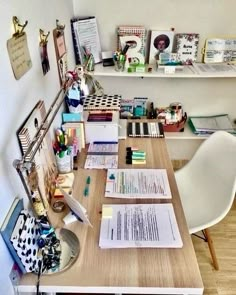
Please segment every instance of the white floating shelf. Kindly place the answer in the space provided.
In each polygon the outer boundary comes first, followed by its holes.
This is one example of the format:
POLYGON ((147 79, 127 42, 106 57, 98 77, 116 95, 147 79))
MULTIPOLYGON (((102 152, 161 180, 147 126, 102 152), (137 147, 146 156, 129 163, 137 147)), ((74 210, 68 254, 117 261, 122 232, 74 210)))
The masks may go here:
POLYGON ((104 68, 102 64, 97 64, 95 67, 95 71, 90 73, 95 76, 117 77, 131 77, 152 78, 205 78, 235 78, 236 76, 236 69, 231 71, 219 73, 209 73, 207 72, 203 74, 199 74, 194 67, 195 66, 186 66, 181 70, 176 70, 175 73, 170 74, 166 74, 164 73, 164 69, 159 69, 158 71, 154 70, 151 72, 138 73, 136 72, 132 73, 128 73, 127 71, 120 72, 116 71, 114 67, 112 66, 105 67, 104 68))

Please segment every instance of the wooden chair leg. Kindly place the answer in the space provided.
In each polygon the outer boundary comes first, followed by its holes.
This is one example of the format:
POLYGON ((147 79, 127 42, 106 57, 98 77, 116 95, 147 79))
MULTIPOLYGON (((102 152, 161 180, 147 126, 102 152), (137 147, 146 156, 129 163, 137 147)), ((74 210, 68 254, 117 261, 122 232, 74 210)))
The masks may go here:
POLYGON ((218 262, 216 256, 215 250, 214 247, 213 242, 210 235, 209 229, 205 229, 204 231, 208 244, 208 245, 212 259, 214 268, 217 270, 219 270, 219 267, 218 262))

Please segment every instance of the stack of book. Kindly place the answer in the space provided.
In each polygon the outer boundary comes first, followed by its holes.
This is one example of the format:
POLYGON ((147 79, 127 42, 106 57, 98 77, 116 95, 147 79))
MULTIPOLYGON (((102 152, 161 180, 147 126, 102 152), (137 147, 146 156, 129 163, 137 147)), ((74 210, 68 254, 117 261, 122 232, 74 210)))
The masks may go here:
POLYGON ((205 135, 214 133, 215 131, 222 130, 226 131, 233 134, 236 134, 236 131, 233 126, 228 116, 228 114, 218 114, 220 115, 204 116, 190 116, 188 122, 190 127, 193 132, 198 135, 205 135))

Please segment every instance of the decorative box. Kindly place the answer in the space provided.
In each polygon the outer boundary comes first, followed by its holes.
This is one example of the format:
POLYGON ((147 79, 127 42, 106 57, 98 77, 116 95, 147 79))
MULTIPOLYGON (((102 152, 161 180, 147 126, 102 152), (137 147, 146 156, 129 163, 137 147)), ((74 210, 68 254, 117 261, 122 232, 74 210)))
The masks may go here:
POLYGON ((176 123, 170 124, 163 124, 164 133, 165 132, 182 132, 184 131, 184 127, 187 120, 187 114, 185 111, 183 118, 182 116, 182 120, 176 123))

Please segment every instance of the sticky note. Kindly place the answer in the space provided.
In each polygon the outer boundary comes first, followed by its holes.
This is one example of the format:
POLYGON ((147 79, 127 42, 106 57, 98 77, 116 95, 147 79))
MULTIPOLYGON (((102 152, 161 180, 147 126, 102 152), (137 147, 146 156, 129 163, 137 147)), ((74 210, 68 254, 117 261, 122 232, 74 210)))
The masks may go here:
POLYGON ((107 219, 112 218, 112 212, 113 214, 112 210, 112 207, 103 207, 102 212, 102 218, 103 218, 107 219))

